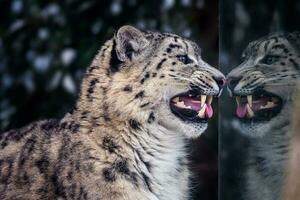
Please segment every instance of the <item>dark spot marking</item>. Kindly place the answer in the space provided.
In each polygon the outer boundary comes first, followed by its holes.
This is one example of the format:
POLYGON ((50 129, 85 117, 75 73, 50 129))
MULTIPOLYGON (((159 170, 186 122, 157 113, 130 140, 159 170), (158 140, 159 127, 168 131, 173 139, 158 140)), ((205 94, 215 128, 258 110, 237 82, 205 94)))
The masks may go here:
POLYGON ((156 77, 157 75, 157 73, 152 73, 152 77, 156 77))
POLYGON ((154 113, 152 111, 149 115, 147 122, 150 123, 152 123, 155 119, 154 113))
POLYGON ((59 126, 59 120, 54 119, 52 120, 47 121, 41 125, 41 129, 46 130, 44 131, 48 131, 55 128, 59 126))
POLYGON ((152 167, 150 163, 144 160, 143 156, 141 155, 140 151, 136 150, 137 156, 138 154, 139 159, 146 167, 149 173, 151 171, 151 167, 152 167))
POLYGON ((130 127, 135 130, 140 129, 141 124, 137 121, 133 119, 130 119, 129 122, 130 127))
POLYGON ((62 122, 64 123, 61 123, 60 127, 63 129, 66 129, 67 125, 67 122, 62 122))
POLYGON ((96 78, 95 78, 91 80, 89 84, 89 88, 87 89, 88 95, 87 93, 87 98, 91 101, 92 100, 91 97, 93 96, 91 96, 94 92, 95 86, 97 82, 98 84, 99 80, 96 78))
POLYGON ((162 65, 167 59, 165 58, 161 60, 158 64, 156 68, 157 70, 161 69, 162 65))
MULTIPOLYGON (((10 180, 13 170, 13 166, 14 160, 13 158, 8 158, 5 160, 0 160, 0 183, 5 183, 3 184, 8 185, 8 181, 10 180)), ((3 186, 6 187, 8 186, 3 186)))
POLYGON ((130 92, 132 92, 132 87, 130 85, 126 85, 123 89, 123 91, 130 92))
POLYGON ((65 189, 65 188, 61 182, 60 180, 59 182, 59 176, 57 172, 55 172, 51 177, 52 184, 54 188, 55 192, 55 195, 56 193, 57 197, 61 197, 60 196, 64 198, 66 198, 65 189))
POLYGON ((161 74, 159 78, 164 78, 166 76, 162 74, 162 76, 161 74))
POLYGON ((144 78, 141 79, 140 83, 143 84, 145 80, 146 80, 150 77, 150 73, 148 72, 147 72, 144 77, 144 78))
POLYGON ((42 158, 37 161, 36 160, 36 165, 38 168, 41 174, 45 174, 48 170, 49 165, 49 161, 48 161, 47 157, 43 156, 42 158))
POLYGON ((139 106, 142 108, 150 104, 150 102, 146 102, 148 103, 145 103, 139 106))
POLYGON ((103 113, 103 117, 105 121, 110 121, 111 119, 108 112, 108 105, 105 103, 104 102, 103 108, 104 112, 103 113))
POLYGON ((149 177, 143 172, 141 172, 142 177, 144 181, 144 182, 146 185, 149 191, 152 192, 152 188, 150 183, 151 181, 149 177))
POLYGON ((92 66, 90 66, 88 70, 89 73, 93 72, 94 70, 98 68, 98 66, 94 65, 92 66))
POLYGON ((109 182, 114 182, 116 179, 116 175, 112 168, 104 168, 103 171, 103 175, 105 180, 109 182))
POLYGON ((80 125, 80 124, 74 122, 69 125, 69 131, 70 129, 72 133, 77 133, 79 131, 80 125))
POLYGON ((290 58, 289 60, 293 65, 295 69, 299 71, 300 70, 300 66, 297 64, 295 60, 290 58))
POLYGON ((112 137, 110 136, 105 136, 103 139, 102 146, 103 144, 104 149, 108 150, 110 153, 114 153, 119 147, 114 141, 112 137))
POLYGON ((130 172, 128 167, 128 163, 126 159, 123 159, 119 160, 115 162, 114 166, 116 170, 117 171, 123 174, 129 175, 130 172))
POLYGON ((169 48, 173 48, 171 49, 176 48, 182 48, 182 46, 175 44, 174 45, 173 43, 169 45, 169 48))
POLYGON ((173 65, 174 65, 178 64, 175 62, 170 63, 173 65))
POLYGON ((135 99, 139 98, 143 98, 144 96, 144 91, 141 91, 135 95, 135 99))

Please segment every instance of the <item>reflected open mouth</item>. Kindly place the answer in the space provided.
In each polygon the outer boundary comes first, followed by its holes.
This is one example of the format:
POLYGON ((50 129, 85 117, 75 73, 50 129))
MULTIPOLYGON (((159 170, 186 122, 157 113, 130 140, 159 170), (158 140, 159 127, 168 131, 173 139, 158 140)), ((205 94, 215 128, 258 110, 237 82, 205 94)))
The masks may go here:
POLYGON ((207 120, 213 116, 213 109, 211 105, 213 98, 213 96, 203 95, 199 93, 201 92, 195 91, 188 91, 190 92, 183 93, 175 96, 171 99, 170 103, 170 107, 174 115, 175 115, 185 121, 189 121, 199 123, 207 123, 207 120))
POLYGON ((249 120, 254 121, 252 120, 261 121, 265 121, 269 120, 274 117, 281 111, 282 107, 282 99, 276 95, 262 90, 260 90, 246 96, 235 96, 237 104, 236 115, 239 118, 245 120, 249 120))

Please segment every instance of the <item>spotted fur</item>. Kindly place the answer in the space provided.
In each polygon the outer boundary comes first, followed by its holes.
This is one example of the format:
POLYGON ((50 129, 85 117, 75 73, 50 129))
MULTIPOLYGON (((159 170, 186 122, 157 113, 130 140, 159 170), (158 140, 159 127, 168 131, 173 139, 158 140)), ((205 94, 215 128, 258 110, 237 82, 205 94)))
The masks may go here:
POLYGON ((260 88, 277 95, 283 100, 283 107, 280 113, 269 121, 247 123, 235 120, 234 124, 238 130, 245 135, 250 136, 249 160, 246 174, 246 183, 247 191, 244 199, 254 199, 275 200, 280 199, 282 184, 282 180, 284 176, 284 167, 288 156, 290 135, 290 116, 293 111, 292 107, 293 103, 293 97, 296 86, 300 78, 300 35, 298 31, 293 33, 279 33, 273 34, 250 43, 243 54, 243 62, 229 73, 227 78, 236 81, 231 91, 237 95, 246 95, 260 88))
POLYGON ((169 107, 169 99, 179 93, 189 90, 192 86, 201 89, 206 95, 215 95, 219 93, 219 88, 213 77, 224 77, 219 71, 211 67, 201 59, 198 47, 192 42, 175 35, 150 32, 142 32, 130 26, 125 26, 120 28, 114 37, 106 42, 92 62, 86 73, 82 83, 79 98, 73 111, 67 114, 60 120, 51 120, 38 122, 21 129, 7 132, 0 135, 0 199, 102 199, 151 200, 182 200, 188 198, 188 182, 189 172, 187 167, 186 150, 186 138, 199 136, 206 128, 206 124, 187 123, 172 114, 169 107))

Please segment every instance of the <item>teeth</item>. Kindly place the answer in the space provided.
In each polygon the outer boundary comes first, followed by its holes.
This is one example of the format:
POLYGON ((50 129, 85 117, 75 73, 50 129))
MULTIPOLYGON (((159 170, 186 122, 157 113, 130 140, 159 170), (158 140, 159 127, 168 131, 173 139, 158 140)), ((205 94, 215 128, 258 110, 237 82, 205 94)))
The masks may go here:
POLYGON ((173 99, 173 102, 179 102, 179 97, 177 97, 173 99))
POLYGON ((247 116, 250 118, 252 118, 254 115, 254 113, 249 104, 246 105, 247 112, 247 116))
POLYGON ((265 106, 261 106, 260 109, 264 109, 271 108, 276 106, 277 105, 273 103, 275 102, 271 102, 269 100, 265 106))
POLYGON ((252 95, 247 95, 247 100, 250 107, 252 108, 252 95))
POLYGON ((180 108, 186 108, 186 107, 183 101, 178 101, 178 103, 177 101, 175 105, 180 108))
POLYGON ((213 97, 212 96, 208 96, 207 99, 207 103, 210 105, 212 103, 213 97))
POLYGON ((206 106, 205 104, 198 113, 198 115, 200 118, 204 118, 205 114, 206 106))
POLYGON ((201 95, 201 107, 203 107, 203 105, 204 105, 206 101, 206 97, 208 96, 205 95, 201 95))
POLYGON ((223 89, 223 87, 219 92, 218 97, 220 97, 222 93, 223 89))
POLYGON ((240 101, 241 97, 240 96, 236 96, 236 101, 237 105, 240 105, 240 101))

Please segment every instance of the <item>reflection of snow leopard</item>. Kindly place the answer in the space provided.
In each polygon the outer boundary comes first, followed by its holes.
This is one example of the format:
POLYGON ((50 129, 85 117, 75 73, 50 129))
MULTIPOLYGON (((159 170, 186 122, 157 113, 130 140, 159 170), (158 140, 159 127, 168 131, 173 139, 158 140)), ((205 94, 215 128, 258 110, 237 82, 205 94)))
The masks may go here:
POLYGON ((243 57, 243 62, 228 74, 229 86, 230 91, 236 98, 238 106, 236 112, 238 117, 237 126, 243 134, 251 137, 249 152, 249 163, 246 175, 247 183, 247 191, 245 195, 246 199, 256 199, 273 200, 280 199, 280 195, 284 173, 283 165, 284 165, 288 155, 290 134, 290 116, 292 112, 292 103, 295 86, 300 77, 300 55, 299 51, 300 45, 300 37, 299 33, 295 32, 290 34, 274 34, 250 43, 244 52, 243 57))
POLYGON ((299 160, 300 150, 300 131, 299 133, 300 127, 300 85, 298 85, 298 87, 296 95, 295 95, 293 111, 291 122, 292 138, 290 142, 289 154, 288 161, 287 165, 285 169, 286 173, 285 181, 283 185, 283 199, 288 200, 298 200, 300 196, 300 170, 299 166, 300 158, 299 160))
POLYGON ((114 38, 106 42, 88 69, 82 84, 80 96, 75 109, 61 120, 51 120, 34 123, 22 129, 10 131, 0 135, 0 199, 120 199, 141 200, 186 199, 188 194, 188 179, 189 173, 186 162, 185 142, 186 138, 199 136, 207 127, 207 120, 212 114, 211 101, 213 96, 219 93, 218 83, 224 79, 223 75, 217 70, 211 67, 201 59, 198 47, 192 42, 173 34, 145 33, 129 26, 120 28, 114 38))

